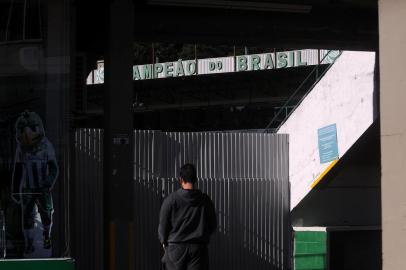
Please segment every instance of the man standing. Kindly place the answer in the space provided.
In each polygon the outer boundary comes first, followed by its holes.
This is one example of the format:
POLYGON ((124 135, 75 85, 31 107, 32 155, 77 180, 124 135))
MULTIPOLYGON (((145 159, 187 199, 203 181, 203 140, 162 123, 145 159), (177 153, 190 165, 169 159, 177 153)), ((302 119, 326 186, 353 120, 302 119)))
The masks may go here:
POLYGON ((208 250, 207 246, 209 242, 211 234, 215 231, 217 224, 215 209, 210 197, 193 187, 197 179, 195 166, 191 164, 186 164, 181 167, 179 180, 181 188, 169 195, 164 201, 161 207, 160 216, 160 222, 158 230, 160 242, 165 250, 165 254, 163 258, 163 262, 168 270, 208 270, 209 266, 208 250))

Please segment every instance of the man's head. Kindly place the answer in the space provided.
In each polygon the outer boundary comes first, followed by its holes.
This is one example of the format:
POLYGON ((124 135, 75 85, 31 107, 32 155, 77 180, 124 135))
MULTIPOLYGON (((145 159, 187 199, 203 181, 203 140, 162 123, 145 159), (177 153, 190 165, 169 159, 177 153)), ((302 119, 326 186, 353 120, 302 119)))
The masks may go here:
POLYGON ((180 170, 180 182, 182 187, 187 186, 193 186, 195 183, 197 179, 196 170, 195 166, 192 164, 186 164, 182 166, 180 170))

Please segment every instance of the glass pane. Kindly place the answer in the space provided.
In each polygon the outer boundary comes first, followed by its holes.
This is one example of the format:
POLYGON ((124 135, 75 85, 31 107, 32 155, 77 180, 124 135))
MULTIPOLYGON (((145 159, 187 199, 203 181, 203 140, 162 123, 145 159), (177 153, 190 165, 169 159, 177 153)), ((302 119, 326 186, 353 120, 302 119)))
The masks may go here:
POLYGON ((64 254, 68 220, 65 203, 67 198, 65 164, 68 141, 65 117, 66 113, 66 95, 69 84, 69 70, 67 38, 69 32, 56 31, 54 26, 50 27, 51 23, 60 27, 69 22, 58 13, 60 6, 50 4, 46 6, 37 1, 3 1, 0 23, 0 177, 0 257, 13 258, 33 258, 60 257, 64 254), (47 33, 44 39, 42 33, 47 33))

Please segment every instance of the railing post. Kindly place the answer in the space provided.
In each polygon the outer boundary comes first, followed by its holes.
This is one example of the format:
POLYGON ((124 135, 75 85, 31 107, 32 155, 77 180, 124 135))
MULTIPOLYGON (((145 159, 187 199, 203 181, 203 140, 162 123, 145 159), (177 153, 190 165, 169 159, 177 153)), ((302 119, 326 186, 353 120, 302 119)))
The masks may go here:
POLYGON ((320 49, 317 50, 317 54, 318 60, 316 70, 316 81, 318 80, 319 76, 319 65, 321 64, 320 61, 320 49))

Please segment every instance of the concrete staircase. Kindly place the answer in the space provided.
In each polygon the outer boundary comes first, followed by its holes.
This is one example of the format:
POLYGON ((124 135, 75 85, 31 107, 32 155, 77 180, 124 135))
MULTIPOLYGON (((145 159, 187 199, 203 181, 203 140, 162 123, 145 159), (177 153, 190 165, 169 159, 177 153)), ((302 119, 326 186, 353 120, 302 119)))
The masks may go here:
POLYGON ((377 117, 377 109, 375 89, 375 52, 361 52, 345 51, 336 61, 307 96, 303 100, 284 123, 280 127, 277 133, 289 134, 289 173, 291 188, 291 210, 295 207, 323 178, 329 171, 371 125, 377 117))

